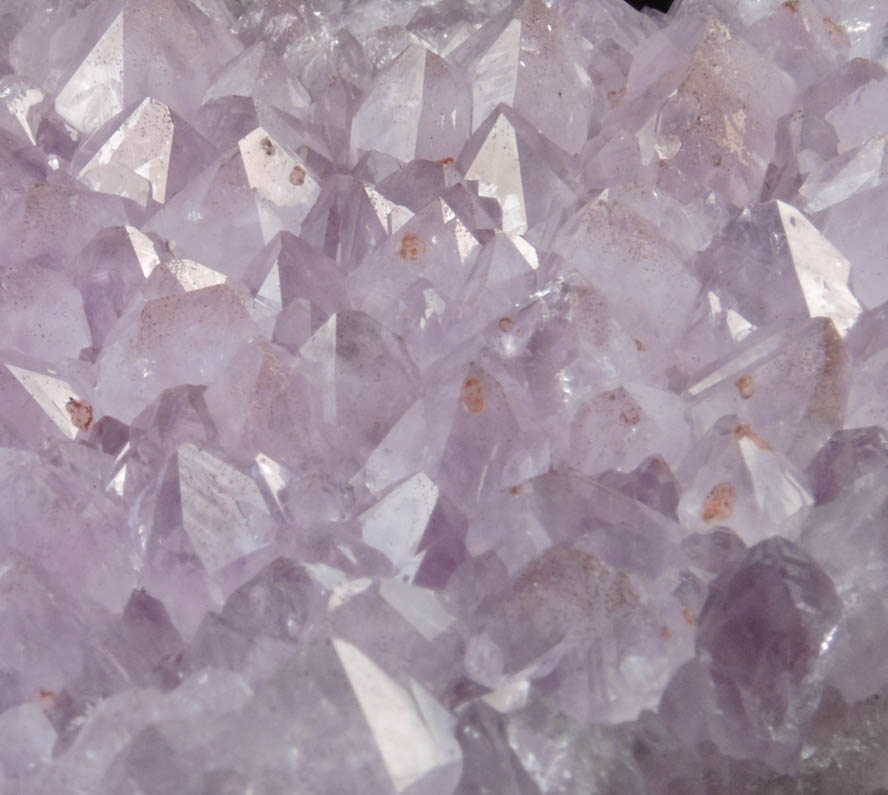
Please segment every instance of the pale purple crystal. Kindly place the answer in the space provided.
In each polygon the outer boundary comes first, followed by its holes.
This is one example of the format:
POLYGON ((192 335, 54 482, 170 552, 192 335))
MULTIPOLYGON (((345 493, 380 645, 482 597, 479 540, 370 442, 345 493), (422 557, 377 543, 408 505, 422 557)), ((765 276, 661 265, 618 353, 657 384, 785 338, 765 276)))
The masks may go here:
POLYGON ((886 6, 866 0, 681 0, 666 14, 612 0, 62 0, 47 4, 0 0, 0 792, 34 795, 278 795, 708 795, 878 793, 888 790, 888 608, 888 407, 888 295, 886 6))

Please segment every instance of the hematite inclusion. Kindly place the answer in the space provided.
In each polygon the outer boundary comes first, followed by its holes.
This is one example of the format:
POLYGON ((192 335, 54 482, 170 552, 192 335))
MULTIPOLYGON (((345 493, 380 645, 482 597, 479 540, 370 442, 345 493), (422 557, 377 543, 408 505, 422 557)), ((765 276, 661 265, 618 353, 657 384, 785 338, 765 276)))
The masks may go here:
POLYGON ((50 7, 0 0, 0 768, 0 790, 11 793, 409 795, 695 795, 875 793, 886 788, 888 436, 888 314, 884 270, 888 116, 888 5, 854 0, 684 0, 667 13, 635 11, 620 0, 365 0, 61 0, 50 7))

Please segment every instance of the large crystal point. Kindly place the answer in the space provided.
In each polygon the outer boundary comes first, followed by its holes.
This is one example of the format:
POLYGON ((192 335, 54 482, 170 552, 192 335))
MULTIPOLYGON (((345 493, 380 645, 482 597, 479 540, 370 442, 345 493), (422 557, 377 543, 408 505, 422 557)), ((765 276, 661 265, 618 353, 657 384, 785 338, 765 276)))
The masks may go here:
POLYGON ((54 70, 49 69, 49 78, 57 89, 56 108, 60 115, 81 132, 90 133, 132 103, 150 95, 186 116, 196 107, 209 84, 209 76, 241 49, 228 32, 214 23, 188 0, 152 0, 146 3, 117 0, 85 9, 55 32, 53 40, 60 43, 59 53, 51 52, 50 65, 59 69, 60 79, 55 78, 54 70))
POLYGON ((320 188, 308 165, 263 128, 257 128, 239 140, 236 150, 224 154, 187 185, 151 221, 148 228, 169 240, 170 245, 177 254, 194 258, 230 276, 241 278, 252 258, 283 228, 296 232, 318 197, 320 188))
POLYGON ((888 435, 882 427, 870 427, 843 430, 834 433, 808 466, 808 475, 811 481, 814 496, 818 504, 829 502, 860 479, 888 467, 888 435))
POLYGON ((496 608, 481 609, 477 617, 479 631, 468 644, 466 664, 471 676, 487 686, 498 688, 514 680, 543 678, 539 686, 568 711, 596 721, 617 721, 634 714, 659 691, 669 674, 669 648, 676 649, 677 643, 664 628, 636 580, 625 571, 612 568, 581 548, 556 546, 531 563, 516 577, 508 594, 496 608), (629 692, 634 693, 625 713, 615 704, 625 702, 629 692))
POLYGON ((405 351, 402 341, 366 314, 348 310, 332 316, 300 350, 300 367, 312 381, 321 403, 323 423, 337 429, 349 450, 348 457, 342 464, 354 471, 391 428, 418 395, 419 381, 415 366, 405 351))
POLYGON ((438 56, 417 44, 409 46, 384 70, 376 77, 374 84, 352 121, 351 142, 353 157, 363 152, 373 150, 388 154, 403 161, 410 161, 418 158, 432 160, 455 157, 468 137, 471 105, 467 83, 456 69, 438 56))
POLYGON ((209 384, 242 344, 258 333, 258 329, 248 315, 238 294, 224 284, 131 305, 115 326, 97 362, 98 374, 96 389, 97 409, 125 421, 131 420, 166 388, 185 383, 209 384), (190 353, 186 360, 178 355, 183 349, 190 353))
POLYGON ((290 113, 308 106, 312 100, 299 80, 289 74, 282 67, 266 43, 258 40, 256 43, 239 54, 223 69, 204 95, 204 103, 227 96, 253 97, 290 113))
POLYGON ((747 336, 728 361, 710 366, 687 389, 693 400, 691 414, 698 432, 712 427, 722 416, 735 415, 773 448, 784 453, 796 466, 805 467, 827 438, 842 425, 847 398, 849 358, 847 349, 832 322, 827 319, 812 319, 768 333, 747 336))
POLYGON ((453 57, 470 71, 473 97, 472 126, 475 130, 501 102, 515 108, 553 142, 571 154, 578 152, 586 139, 595 96, 588 76, 575 67, 581 45, 562 20, 540 0, 526 0, 515 8, 501 14, 484 27, 456 51, 453 57))
POLYGON ((680 252, 663 237, 655 227, 618 202, 610 202, 606 193, 591 200, 576 212, 559 230, 553 246, 571 268, 577 268, 605 297, 624 328, 651 350, 670 345, 684 329, 686 319, 699 289, 699 283, 683 262, 680 252), (637 300, 640 295, 646 296, 644 303, 637 300))
POLYGON ((215 153, 210 143, 165 104, 147 97, 116 127, 105 127, 85 143, 78 152, 73 164, 82 179, 97 191, 119 195, 145 206, 149 200, 162 205, 197 175, 210 161, 215 153))
POLYGON ((724 706, 717 720, 722 724, 715 738, 729 754, 755 753, 782 765, 791 763, 805 725, 815 709, 822 684, 820 666, 826 661, 833 633, 842 612, 842 604, 828 575, 802 549, 783 539, 775 538, 758 543, 735 565, 715 580, 698 620, 697 652, 710 675, 715 698, 724 706))
POLYGON ((764 205, 758 205, 732 222, 699 258, 698 271, 707 289, 715 291, 727 305, 755 325, 785 322, 806 317, 829 317, 843 337, 863 310, 848 285, 851 267, 847 259, 800 213, 789 205, 778 201, 764 205))

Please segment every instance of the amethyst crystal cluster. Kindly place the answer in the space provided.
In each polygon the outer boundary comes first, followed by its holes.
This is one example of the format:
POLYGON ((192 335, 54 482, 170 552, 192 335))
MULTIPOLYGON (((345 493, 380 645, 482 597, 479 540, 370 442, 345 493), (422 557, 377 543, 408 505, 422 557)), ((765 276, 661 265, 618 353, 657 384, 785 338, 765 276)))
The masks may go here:
POLYGON ((667 15, 636 12, 620 0, 0 0, 0 791, 14 795, 869 795, 888 789, 888 580, 888 3, 869 0, 683 0, 667 15))

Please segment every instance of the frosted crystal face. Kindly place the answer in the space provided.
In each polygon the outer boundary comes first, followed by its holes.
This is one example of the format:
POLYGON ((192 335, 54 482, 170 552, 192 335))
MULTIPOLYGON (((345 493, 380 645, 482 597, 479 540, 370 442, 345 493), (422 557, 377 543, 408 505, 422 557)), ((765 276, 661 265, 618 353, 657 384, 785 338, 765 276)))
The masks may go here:
POLYGON ((42 795, 290 795, 700 795, 888 792, 888 609, 888 306, 886 196, 888 120, 887 4, 861 0, 684 0, 668 13, 638 12, 621 0, 64 0, 49 4, 0 1, 0 792, 42 795))

